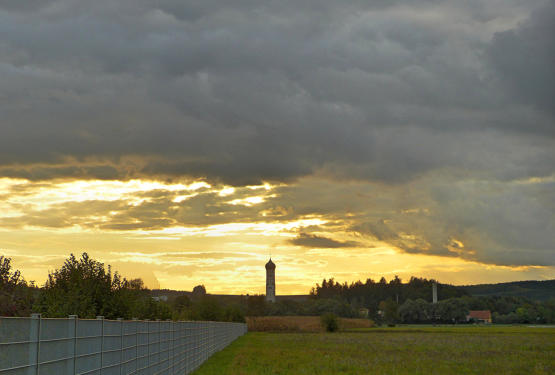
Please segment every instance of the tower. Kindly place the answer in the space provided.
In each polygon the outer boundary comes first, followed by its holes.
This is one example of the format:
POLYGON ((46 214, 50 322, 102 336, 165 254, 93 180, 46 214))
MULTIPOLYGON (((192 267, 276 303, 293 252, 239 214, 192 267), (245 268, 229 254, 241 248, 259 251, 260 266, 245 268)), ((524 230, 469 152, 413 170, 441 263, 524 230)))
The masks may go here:
POLYGON ((266 301, 276 302, 275 291, 275 270, 276 266, 275 266, 270 257, 270 259, 266 264, 265 266, 266 270, 266 301))

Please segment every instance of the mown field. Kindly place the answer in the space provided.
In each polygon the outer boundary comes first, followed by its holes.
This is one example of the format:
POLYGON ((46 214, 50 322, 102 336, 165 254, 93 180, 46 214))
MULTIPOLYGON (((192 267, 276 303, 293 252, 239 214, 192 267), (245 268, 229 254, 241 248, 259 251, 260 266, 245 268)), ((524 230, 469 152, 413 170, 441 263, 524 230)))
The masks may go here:
POLYGON ((223 375, 251 375, 278 374, 282 375, 323 374, 504 374, 555 374, 555 328, 508 327, 492 326, 418 327, 366 328, 333 333, 288 333, 250 332, 208 360, 194 375, 218 374, 223 375))

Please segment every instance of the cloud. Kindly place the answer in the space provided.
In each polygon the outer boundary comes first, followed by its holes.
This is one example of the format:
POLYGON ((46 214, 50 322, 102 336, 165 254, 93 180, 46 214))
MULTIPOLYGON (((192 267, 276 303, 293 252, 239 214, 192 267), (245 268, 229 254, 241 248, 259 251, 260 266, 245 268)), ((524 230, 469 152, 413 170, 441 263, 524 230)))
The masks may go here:
MULTIPOLYGON (((488 50, 488 55, 502 84, 506 87, 521 101, 531 104, 548 112, 553 119, 555 115, 553 100, 555 96, 555 69, 553 65, 555 58, 555 44, 553 38, 555 27, 553 20, 555 16, 555 2, 547 1, 544 6, 534 11, 531 16, 516 28, 495 33, 491 44, 488 50)), ((553 121, 547 130, 553 135, 554 130, 553 121)))
POLYGON ((341 247, 374 241, 386 243, 406 253, 427 254, 501 265, 553 265, 553 184, 555 149, 553 106, 553 2, 500 0, 444 1, 333 1, 235 2, 161 0, 156 2, 134 0, 82 2, 54 0, 50 1, 0 1, 0 114, 0 176, 30 180, 1 193, 0 225, 5 231, 31 227, 59 231, 79 228, 100 233, 152 231, 251 223, 276 225, 283 235, 296 236, 289 245, 341 247), (96 196, 76 201, 77 193, 59 189, 61 181, 129 182, 136 178, 165 184, 201 180, 212 186, 193 192, 162 187, 131 191, 111 198, 96 196), (316 231, 298 227, 299 220, 312 217, 323 221, 316 231), (272 191, 251 190, 248 185, 271 182, 272 191), (41 195, 41 188, 66 194, 66 199, 41 195), (236 190, 226 197, 218 192, 232 184, 236 190), (353 243, 337 240, 359 235, 353 243))
POLYGON ((448 182, 439 180, 424 181, 411 185, 410 191, 403 194, 402 209, 390 211, 380 215, 366 215, 351 226, 354 231, 394 245, 406 252, 411 253, 457 257, 489 264, 506 265, 529 265, 554 266, 552 243, 555 224, 553 217, 554 202, 552 192, 554 181, 552 177, 542 180, 527 180, 507 182, 473 181, 448 182))
POLYGON ((527 106, 523 96, 538 103, 550 98, 549 86, 550 50, 552 32, 537 37, 549 18, 536 10, 542 1, 522 3, 473 1, 465 6, 456 1, 381 2, 370 4, 353 0, 343 4, 323 3, 316 8, 307 2, 277 5, 264 3, 236 2, 222 6, 209 1, 203 5, 171 0, 158 2, 117 1, 80 4, 61 0, 43 4, 6 1, 0 5, 0 31, 5 37, 0 45, 1 105, 3 120, 0 141, 0 175, 41 180, 59 177, 104 179, 204 177, 240 186, 265 180, 288 181, 324 170, 335 176, 400 184, 441 168, 461 169, 501 177, 506 174, 547 176, 552 170, 552 138, 538 142, 537 136, 553 135, 553 118, 543 110, 527 106), (517 46, 534 46, 532 80, 522 70, 530 64, 520 58, 523 47, 511 48, 513 38, 517 46), (511 86, 520 94, 508 99, 502 92, 514 77, 520 81, 511 86), (487 79, 492 65, 499 74, 499 80, 487 79), (524 167, 512 168, 502 161, 511 158, 524 167), (529 20, 518 29, 513 26, 531 14, 529 20), (531 145, 537 145, 535 153, 529 153, 531 145))
POLYGON ((145 286, 150 289, 156 289, 160 288, 160 283, 157 278, 150 265, 143 264, 135 262, 117 261, 119 262, 109 262, 113 269, 129 280, 132 279, 140 278, 143 282, 145 286))
POLYGON ((300 233, 297 237, 288 241, 290 243, 297 246, 309 248, 346 248, 359 247, 362 245, 355 241, 341 241, 330 238, 325 237, 311 234, 304 233, 300 233))
POLYGON ((143 237, 155 236, 179 239, 183 237, 205 235, 232 236, 240 233, 259 236, 270 233, 292 237, 285 243, 308 248, 368 248, 380 243, 389 244, 407 253, 445 256, 498 265, 552 265, 552 234, 555 230, 553 196, 554 177, 495 181, 486 178, 469 180, 450 175, 431 174, 407 184, 386 185, 361 181, 340 182, 320 177, 303 178, 290 185, 259 187, 239 187, 220 195, 224 187, 219 185, 185 191, 178 185, 155 183, 153 191, 133 182, 97 182, 88 187, 82 183, 19 184, 14 182, 4 195, 0 228, 12 230, 32 227, 53 230, 77 230, 104 233, 114 232, 143 237), (252 205, 232 204, 254 198, 252 205), (97 199, 82 199, 79 194, 84 189, 88 197, 97 199))

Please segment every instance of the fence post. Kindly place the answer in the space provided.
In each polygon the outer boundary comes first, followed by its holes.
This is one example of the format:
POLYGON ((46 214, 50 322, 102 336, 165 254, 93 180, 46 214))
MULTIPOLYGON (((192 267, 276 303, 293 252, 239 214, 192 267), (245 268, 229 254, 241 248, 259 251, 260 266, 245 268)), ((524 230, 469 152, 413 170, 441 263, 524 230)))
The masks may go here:
POLYGON ((101 325, 100 346, 100 361, 99 374, 102 375, 103 361, 103 350, 104 344, 103 346, 104 336, 104 316, 97 316, 97 318, 96 319, 101 321, 101 325))
POLYGON ((168 355, 168 361, 167 365, 168 369, 168 375, 173 373, 173 344, 172 340, 173 336, 173 322, 169 319, 165 320, 167 321, 169 326, 166 333, 167 333, 167 337, 168 341, 167 345, 168 355), (170 367, 171 369, 171 373, 170 372, 170 367))
POLYGON ((149 319, 146 324, 147 326, 147 374, 150 370, 150 328, 151 324, 149 319))
POLYGON ((123 318, 117 318, 117 319, 120 323, 120 366, 120 375, 122 375, 123 371, 123 340, 124 336, 123 331, 124 333, 123 326, 123 318))
POLYGON ((68 315, 68 348, 72 348, 72 356, 73 358, 72 363, 68 362, 67 364, 68 370, 68 374, 76 374, 76 350, 77 342, 76 344, 77 336, 77 315, 68 315), (71 343, 69 340, 71 337, 71 343))
POLYGON ((33 313, 35 314, 31 314, 30 326, 29 343, 29 364, 28 371, 29 375, 34 374, 39 374, 39 362, 40 340, 40 332, 41 318, 41 314, 33 313), (32 344, 34 342, 34 350, 31 350, 32 344), (33 362, 36 365, 32 366, 33 362))
POLYGON ((197 363, 200 353, 200 340, 199 323, 195 321, 193 324, 193 329, 194 335, 193 340, 194 344, 193 355, 192 361, 193 359, 193 367, 192 365, 193 370, 196 369, 197 363))
POLYGON ((208 355, 209 345, 209 327, 210 327, 208 322, 206 322, 204 323, 203 324, 204 337, 203 342, 203 354, 202 361, 201 363, 205 361, 208 355))
POLYGON ((203 351, 202 343, 203 345, 203 329, 202 322, 198 322, 197 324, 198 332, 198 351, 197 364, 195 367, 196 369, 200 365, 203 351))
POLYGON ((190 321, 192 322, 189 322, 189 327, 190 347, 190 351, 188 368, 189 370, 193 370, 194 369, 196 354, 196 339, 197 341, 196 334, 196 324, 194 321, 190 321))
POLYGON ((135 330, 135 369, 135 373, 137 373, 138 367, 138 323, 137 318, 132 318, 133 322, 134 320, 135 330))
POLYGON ((156 369, 159 370, 160 370, 161 364, 161 324, 160 319, 156 319, 157 323, 158 333, 157 337, 158 341, 158 348, 157 365, 156 369))

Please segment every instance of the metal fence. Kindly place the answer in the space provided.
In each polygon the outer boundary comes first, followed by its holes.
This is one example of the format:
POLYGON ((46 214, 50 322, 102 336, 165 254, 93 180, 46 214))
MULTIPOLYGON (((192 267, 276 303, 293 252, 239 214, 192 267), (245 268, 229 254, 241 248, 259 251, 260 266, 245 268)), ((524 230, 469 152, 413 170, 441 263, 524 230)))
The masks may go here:
POLYGON ((125 375, 188 374, 194 370, 214 353, 222 349, 247 331, 246 324, 240 323, 216 322, 171 321, 107 320, 100 317, 96 319, 78 319, 74 316, 64 319, 41 318, 39 314, 35 314, 28 318, 0 317, 0 375, 71 375, 75 374, 88 375, 125 375))

